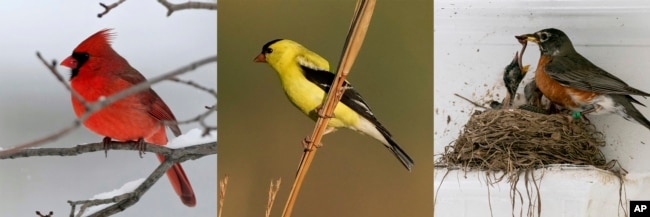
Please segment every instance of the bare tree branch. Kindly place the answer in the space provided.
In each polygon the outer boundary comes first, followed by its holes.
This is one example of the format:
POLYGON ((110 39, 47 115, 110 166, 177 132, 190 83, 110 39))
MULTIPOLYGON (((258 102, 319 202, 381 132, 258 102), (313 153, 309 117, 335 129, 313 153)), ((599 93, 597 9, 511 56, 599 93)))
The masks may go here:
MULTIPOLYGON (((41 156, 75 156, 87 153, 109 150, 140 150, 137 141, 122 142, 111 141, 106 148, 102 142, 84 144, 66 148, 50 148, 28 149, 24 149, 10 155, 0 156, 0 160, 5 159, 14 159, 41 156)), ((148 152, 165 155, 187 155, 190 159, 194 159, 202 157, 206 155, 216 154, 216 141, 202 144, 189 146, 182 148, 174 149, 159 145, 147 143, 145 143, 143 152, 148 152)))
MULTIPOLYGON (((168 2, 167 0, 158 0, 159 3, 164 6, 168 10, 167 14, 168 18, 173 12, 182 10, 191 9, 196 9, 217 10, 217 4, 209 2, 198 2, 190 1, 183 3, 176 4, 168 2)), ((113 4, 107 5, 103 3, 99 3, 102 8, 103 6, 104 11, 98 14, 98 18, 101 18, 115 8, 126 1, 124 0, 119 0, 113 4)))
POLYGON ((109 5, 105 5, 104 3, 99 3, 105 10, 101 13, 97 14, 98 18, 101 18, 105 15, 110 11, 118 6, 122 3, 126 1, 124 0, 120 0, 114 3, 109 5))
POLYGON ((190 80, 183 80, 175 77, 172 77, 167 79, 178 83, 180 83, 185 84, 196 88, 200 90, 202 90, 212 95, 216 98, 217 98, 217 94, 215 90, 214 89, 205 87, 198 84, 190 80))
POLYGON ((181 121, 169 121, 167 120, 162 122, 166 125, 187 124, 190 123, 198 122, 203 129, 204 127, 204 131, 202 135, 203 136, 204 136, 208 135, 210 131, 216 130, 216 126, 211 126, 206 123, 205 124, 205 119, 210 115, 215 112, 216 112, 216 104, 214 105, 210 106, 206 106, 204 107, 208 110, 198 115, 193 118, 181 121))
POLYGON ((57 65, 57 61, 53 60, 51 64, 48 64, 47 62, 37 50, 36 54, 40 61, 52 72, 52 73, 66 88, 67 90, 71 92, 73 97, 74 97, 83 104, 86 110, 89 108, 88 102, 78 93, 73 89, 71 87, 65 80, 61 74, 58 71, 56 67, 57 65))
MULTIPOLYGON (((181 121, 164 121, 165 125, 183 124, 197 122, 204 128, 204 136, 208 134, 212 130, 216 130, 216 126, 211 126, 205 123, 205 119, 214 112, 216 112, 216 104, 214 105, 204 107, 208 110, 201 114, 200 114, 193 118, 187 120, 181 121)), ((217 94, 214 89, 205 87, 198 84, 190 80, 185 80, 179 79, 175 77, 172 77, 167 79, 169 80, 188 85, 198 89, 206 92, 217 98, 217 94)))
MULTIPOLYGON (((89 104, 88 108, 84 114, 74 121, 72 125, 56 133, 44 137, 28 143, 18 145, 8 149, 0 151, 0 157, 13 154, 20 150, 36 146, 46 142, 53 141, 65 135, 74 129, 80 126, 82 122, 86 120, 90 115, 105 107, 110 104, 127 96, 147 89, 152 85, 168 78, 176 76, 196 69, 199 67, 209 63, 216 62, 218 56, 214 55, 197 61, 192 63, 191 64, 172 71, 133 86, 125 90, 121 91, 102 100, 89 104)), ((51 71, 50 65, 43 61, 51 71)), ((59 73, 55 71, 52 73, 59 73)))
POLYGON ((158 0, 158 2, 168 9, 167 17, 168 16, 169 17, 173 12, 188 9, 200 9, 215 10, 218 8, 217 7, 216 3, 201 2, 197 2, 189 1, 185 3, 175 4, 171 3, 166 0, 158 0))
MULTIPOLYGON (((137 187, 134 191, 120 195, 107 199, 85 200, 75 201, 67 201, 71 206, 71 215, 74 213, 77 205, 81 205, 80 210, 77 216, 81 216, 86 209, 92 206, 114 203, 116 203, 105 208, 88 216, 108 216, 122 211, 136 203, 144 193, 150 189, 174 164, 196 159, 206 156, 216 154, 217 146, 217 142, 211 142, 207 143, 176 149, 171 149, 166 147, 153 144, 146 144, 146 151, 165 155, 165 161, 160 164, 147 178, 144 182, 137 187)), ((102 143, 92 143, 94 144, 79 145, 73 148, 67 148, 63 149, 59 148, 58 152, 63 153, 76 155, 80 150, 82 152, 86 150, 99 151, 103 149, 102 143)), ((134 142, 129 142, 125 143, 119 143, 119 146, 112 146, 111 149, 116 150, 138 150, 134 142)), ((37 151, 46 150, 44 148, 40 149, 36 149, 37 151)), ((26 152, 31 150, 22 150, 26 152)), ((46 151, 42 151, 48 153, 53 153, 46 151)))
MULTIPOLYGON (((71 206, 71 216, 73 216, 77 205, 81 205, 78 217, 89 207, 103 204, 116 203, 89 216, 107 216, 121 211, 136 203, 139 199, 174 164, 183 162, 189 160, 194 160, 205 156, 212 155, 217 153, 217 142, 206 143, 175 149, 153 144, 145 143, 145 151, 164 155, 166 160, 159 165, 140 186, 133 191, 107 199, 68 201, 71 206)), ((103 143, 94 143, 79 145, 69 148, 51 148, 29 149, 21 150, 11 155, 0 157, 0 159, 13 159, 37 156, 74 156, 86 153, 101 151, 105 150, 103 143)), ((108 149, 113 150, 139 150, 135 142, 111 142, 108 149)))

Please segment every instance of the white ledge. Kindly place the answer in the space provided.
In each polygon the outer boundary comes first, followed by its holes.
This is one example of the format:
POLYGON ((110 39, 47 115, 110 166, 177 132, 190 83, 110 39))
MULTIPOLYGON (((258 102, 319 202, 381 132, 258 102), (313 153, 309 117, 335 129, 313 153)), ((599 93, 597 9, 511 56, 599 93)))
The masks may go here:
MULTIPOLYGON (((631 173, 623 177, 624 181, 622 198, 619 197, 620 186, 618 177, 610 172, 587 166, 561 165, 555 165, 542 169, 538 169, 533 172, 538 184, 541 201, 541 216, 570 217, 592 216, 597 217, 626 216, 629 200, 650 200, 650 174, 631 173), (619 198, 622 200, 625 210, 621 207, 619 198)), ((506 177, 500 182, 490 185, 488 193, 488 184, 485 171, 465 171, 458 169, 434 168, 435 216, 455 217, 512 216, 514 211, 516 217, 521 212, 524 217, 529 210, 537 216, 537 191, 532 181, 528 182, 532 200, 528 200, 524 175, 520 175, 517 187, 523 198, 523 209, 518 193, 515 197, 515 208, 513 212, 510 187, 506 177)))

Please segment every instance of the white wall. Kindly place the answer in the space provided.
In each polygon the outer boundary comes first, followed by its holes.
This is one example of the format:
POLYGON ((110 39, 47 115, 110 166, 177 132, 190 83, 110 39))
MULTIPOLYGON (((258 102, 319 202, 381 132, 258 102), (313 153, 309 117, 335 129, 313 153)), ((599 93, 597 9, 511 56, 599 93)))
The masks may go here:
MULTIPOLYGON (((625 81, 633 87, 649 92, 650 73, 646 72, 650 67, 650 1, 514 1, 499 0, 495 1, 434 1, 434 152, 439 154, 456 138, 475 107, 452 94, 457 93, 473 100, 486 103, 492 100, 502 100, 505 92, 502 79, 502 70, 512 59, 516 51, 522 49, 513 36, 553 27, 562 30, 570 37, 577 51, 597 65, 625 81), (447 123, 447 116, 451 117, 451 122, 447 123)), ((608 159, 618 159, 625 169, 629 171, 628 179, 633 182, 647 178, 650 170, 650 130, 636 123, 625 120, 618 115, 588 117, 606 136, 607 146, 602 149, 608 159)), ((525 64, 531 64, 530 73, 535 71, 539 54, 538 47, 530 42, 523 60, 525 64)), ((633 187, 635 195, 649 195, 646 200, 650 199, 650 188, 647 184, 633 187)), ((643 107, 637 107, 646 117, 650 118, 650 109, 643 107)), ((634 97, 643 103, 650 104, 650 100, 639 97, 634 97)), ((526 78, 530 79, 535 74, 531 73, 526 78)))

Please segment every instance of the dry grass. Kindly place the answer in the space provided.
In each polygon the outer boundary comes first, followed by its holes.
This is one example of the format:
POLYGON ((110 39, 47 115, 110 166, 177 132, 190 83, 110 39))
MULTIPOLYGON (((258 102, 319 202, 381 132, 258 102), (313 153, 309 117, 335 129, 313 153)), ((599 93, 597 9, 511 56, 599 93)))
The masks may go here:
POLYGON ((225 199, 226 189, 228 182, 229 176, 227 175, 220 181, 219 182, 219 190, 218 209, 218 217, 220 217, 222 216, 223 204, 225 199))
POLYGON ((271 212, 273 204, 274 204, 275 198, 279 190, 279 189, 281 182, 281 178, 280 178, 274 182, 272 181, 271 181, 268 194, 268 199, 267 206, 265 214, 265 217, 270 217, 271 212))

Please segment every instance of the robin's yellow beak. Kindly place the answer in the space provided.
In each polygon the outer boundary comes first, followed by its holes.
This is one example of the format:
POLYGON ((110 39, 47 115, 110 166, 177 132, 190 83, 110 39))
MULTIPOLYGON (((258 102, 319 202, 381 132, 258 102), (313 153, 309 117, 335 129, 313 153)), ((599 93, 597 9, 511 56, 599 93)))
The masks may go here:
POLYGON ((526 41, 528 41, 532 42, 537 43, 539 42, 539 38, 534 34, 523 34, 525 35, 516 36, 514 37, 518 39, 520 43, 522 43, 526 41))
POLYGON ((525 65, 520 69, 522 70, 522 74, 524 75, 528 72, 530 65, 525 65))

